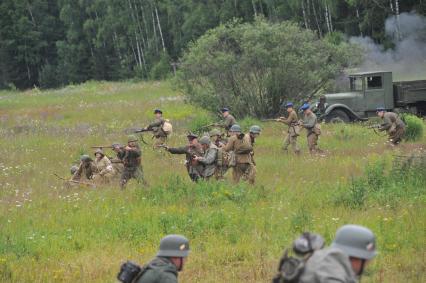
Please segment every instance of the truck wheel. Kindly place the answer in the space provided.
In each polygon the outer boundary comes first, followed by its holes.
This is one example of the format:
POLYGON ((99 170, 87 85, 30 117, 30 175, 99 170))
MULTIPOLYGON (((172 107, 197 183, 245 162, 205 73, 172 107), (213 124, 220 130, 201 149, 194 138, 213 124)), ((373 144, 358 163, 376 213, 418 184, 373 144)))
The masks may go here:
POLYGON ((348 123, 351 121, 348 115, 345 111, 337 109, 335 109, 328 115, 327 116, 326 122, 333 123, 348 123))

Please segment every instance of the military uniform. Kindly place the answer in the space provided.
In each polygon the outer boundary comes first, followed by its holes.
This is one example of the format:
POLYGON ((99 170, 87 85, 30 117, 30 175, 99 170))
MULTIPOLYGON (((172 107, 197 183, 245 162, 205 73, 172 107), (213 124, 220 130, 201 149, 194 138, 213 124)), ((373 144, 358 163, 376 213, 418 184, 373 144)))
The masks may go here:
POLYGON ((298 119, 296 112, 296 111, 292 110, 289 114, 288 118, 284 119, 280 119, 281 122, 287 125, 288 125, 288 133, 284 141, 283 149, 286 151, 288 150, 288 146, 291 145, 293 150, 296 154, 300 153, 300 150, 297 144, 297 138, 299 134, 299 130, 298 119))
POLYGON ((116 154, 116 157, 112 158, 111 159, 112 166, 114 170, 115 175, 121 176, 122 172, 124 171, 124 167, 123 160, 125 155, 125 151, 123 150, 116 154))
POLYGON ((176 267, 168 258, 164 257, 155 257, 145 268, 147 269, 143 273, 141 277, 135 282, 139 283, 178 283, 178 272, 176 267))
POLYGON ((97 169, 92 160, 85 162, 81 162, 81 163, 78 169, 74 174, 72 178, 72 180, 77 181, 81 181, 92 180, 93 176, 97 169))
POLYGON ((302 125, 307 131, 307 140, 309 149, 311 153, 318 151, 317 144, 319 134, 320 135, 319 131, 319 127, 317 124, 317 118, 315 114, 311 112, 312 113, 306 114, 304 116, 303 121, 303 125, 302 125))
POLYGON ((400 143, 405 133, 405 126, 404 122, 400 119, 396 113, 390 112, 385 112, 383 118, 383 122, 380 126, 379 131, 387 131, 387 132, 389 136, 389 141, 393 144, 395 145, 400 143))
POLYGON ((224 118, 224 127, 227 132, 228 132, 233 125, 236 124, 236 120, 230 113, 228 116, 224 118))
POLYGON ((314 252, 307 262, 304 270, 298 282, 303 283, 326 283, 330 282, 341 283, 355 283, 357 280, 348 257, 344 252, 336 248, 331 247, 329 248, 325 248, 314 252))
POLYGON ((203 177, 203 165, 193 160, 193 156, 203 156, 204 154, 202 147, 201 148, 201 145, 196 146, 189 145, 185 146, 176 148, 168 148, 168 151, 172 154, 185 154, 186 156, 186 165, 188 173, 192 181, 198 181, 199 177, 203 177))
POLYGON ((154 122, 149 125, 148 124, 147 130, 149 130, 153 132, 153 135, 155 139, 153 147, 154 146, 155 147, 165 144, 167 139, 167 135, 164 131, 163 128, 164 122, 165 124, 165 119, 161 118, 157 118, 154 122))
POLYGON ((202 176, 204 179, 208 179, 213 176, 215 175, 217 164, 218 151, 218 147, 215 144, 211 143, 208 149, 204 152, 204 156, 202 158, 198 159, 198 162, 204 167, 203 170, 202 176))
POLYGON ((252 152, 253 148, 251 143, 250 134, 240 134, 230 137, 228 142, 223 149, 227 152, 234 151, 235 163, 233 167, 233 182, 238 183, 242 177, 244 180, 248 180, 250 184, 254 184, 255 180, 255 169, 252 158, 252 152))
POLYGON ((137 145, 130 150, 125 150, 125 154, 123 158, 124 169, 121 175, 120 184, 121 188, 124 188, 128 181, 133 178, 137 180, 139 184, 141 182, 145 184, 143 173, 143 170, 141 164, 141 152, 140 147, 137 145))

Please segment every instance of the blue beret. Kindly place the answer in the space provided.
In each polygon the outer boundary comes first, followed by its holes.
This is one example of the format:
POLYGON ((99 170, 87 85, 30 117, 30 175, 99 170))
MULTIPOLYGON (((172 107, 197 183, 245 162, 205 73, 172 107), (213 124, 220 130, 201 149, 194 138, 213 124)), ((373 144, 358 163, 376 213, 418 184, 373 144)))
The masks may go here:
POLYGON ((154 114, 160 113, 161 115, 163 113, 162 110, 158 109, 155 109, 154 112, 154 114))
POLYGON ((287 102, 289 103, 286 103, 285 107, 286 105, 286 108, 293 107, 293 103, 291 102, 287 102))
POLYGON ((376 109, 377 112, 386 111, 386 109, 382 106, 378 107, 376 109))
POLYGON ((306 110, 310 108, 310 107, 309 103, 304 103, 300 109, 302 110, 306 110))
POLYGON ((225 107, 221 109, 222 114, 224 112, 229 112, 229 108, 225 107))

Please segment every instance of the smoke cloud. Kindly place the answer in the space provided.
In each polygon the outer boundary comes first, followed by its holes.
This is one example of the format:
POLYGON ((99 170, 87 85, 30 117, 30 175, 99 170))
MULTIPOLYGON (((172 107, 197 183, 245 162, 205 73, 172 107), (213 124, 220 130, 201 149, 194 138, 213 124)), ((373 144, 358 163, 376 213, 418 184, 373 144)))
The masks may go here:
POLYGON ((370 71, 374 70, 393 71, 393 76, 395 81, 400 80, 426 80, 426 18, 415 13, 401 13, 399 17, 393 16, 386 19, 385 26, 386 35, 393 40, 395 48, 386 50, 382 45, 377 44, 369 37, 352 37, 349 42, 361 45, 366 52, 365 61, 360 67, 360 71, 370 71))

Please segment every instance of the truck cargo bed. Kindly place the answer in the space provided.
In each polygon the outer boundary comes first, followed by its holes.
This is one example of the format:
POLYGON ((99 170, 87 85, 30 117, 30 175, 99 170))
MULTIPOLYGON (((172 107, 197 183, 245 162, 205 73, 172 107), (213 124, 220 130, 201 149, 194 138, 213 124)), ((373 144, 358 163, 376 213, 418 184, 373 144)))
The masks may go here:
POLYGON ((394 96, 396 105, 400 106, 417 103, 418 102, 426 102, 426 80, 418 80, 416 81, 412 81, 394 82, 393 84, 394 96))

